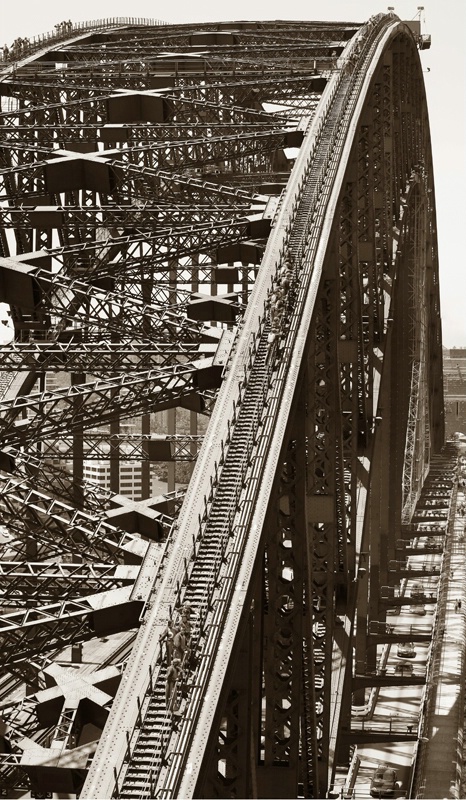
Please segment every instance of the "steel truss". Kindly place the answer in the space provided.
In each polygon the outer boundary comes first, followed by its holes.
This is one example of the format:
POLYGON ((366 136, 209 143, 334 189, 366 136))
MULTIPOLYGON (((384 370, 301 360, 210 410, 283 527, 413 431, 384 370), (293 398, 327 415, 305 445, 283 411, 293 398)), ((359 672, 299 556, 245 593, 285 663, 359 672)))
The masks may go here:
POLYGON ((65 791, 89 797, 323 797, 332 786, 337 764, 348 764, 351 699, 376 660, 371 628, 386 618, 380 587, 393 583, 401 525, 409 525, 433 456, 443 445, 441 338, 434 188, 427 111, 416 40, 408 25, 389 13, 362 24, 309 22, 229 23, 186 26, 135 24, 92 25, 1 68, 0 300, 9 305, 14 339, 1 349, 0 504, 4 528, 0 567, 3 596, 1 632, 6 704, 1 790, 4 794, 29 785, 35 793, 65 791), (108 686, 97 668, 52 717, 44 712, 46 684, 67 682, 53 658, 93 661, 90 648, 106 647, 101 666, 121 663, 121 634, 138 631, 122 680, 108 686), (167 667, 157 638, 187 600, 192 606, 191 655, 184 657, 170 715, 163 691, 167 667), (151 496, 151 462, 169 461, 167 493, 151 496), (129 461, 140 469, 141 499, 126 497, 125 466, 129 461), (175 490, 177 459, 196 463, 187 489, 175 490), (108 465, 110 485, 97 482, 102 465, 108 465), (24 736, 38 743, 33 755, 24 744, 24 736), (95 483, 85 473, 85 464, 93 464, 95 483), (359 683, 352 685, 354 653, 359 683), (209 422, 199 435, 200 413, 209 422), (94 724, 91 743, 85 723, 94 724))

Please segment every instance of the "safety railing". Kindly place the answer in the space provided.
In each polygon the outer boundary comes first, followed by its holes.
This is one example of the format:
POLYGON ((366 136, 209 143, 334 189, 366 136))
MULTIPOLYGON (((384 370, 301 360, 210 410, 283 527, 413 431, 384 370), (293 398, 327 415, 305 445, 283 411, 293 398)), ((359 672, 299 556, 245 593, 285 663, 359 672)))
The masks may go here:
POLYGON ((373 717, 369 719, 363 718, 352 718, 351 723, 351 730, 353 733, 358 732, 363 733, 397 735, 401 736, 406 735, 410 736, 416 734, 418 729, 419 719, 417 715, 399 714, 401 715, 381 716, 378 719, 373 717))
POLYGON ((138 26, 150 27, 166 25, 168 23, 154 18, 132 17, 114 17, 95 20, 90 20, 78 22, 64 21, 57 24, 54 30, 29 38, 17 38, 9 48, 6 44, 0 52, 0 67, 12 64, 20 59, 24 58, 48 46, 89 32, 117 27, 138 26))
POLYGON ((371 620, 369 623, 369 635, 372 636, 411 636, 425 636, 428 640, 432 635, 432 624, 400 624, 394 625, 383 621, 371 620))
MULTIPOLYGON (((207 554, 211 559, 210 579, 201 604, 197 609, 196 626, 197 630, 192 645, 196 650, 200 637, 204 638, 202 651, 198 656, 201 665, 206 665, 218 646, 218 632, 221 628, 220 620, 228 603, 226 597, 234 583, 240 549, 235 541, 235 551, 228 550, 228 545, 239 506, 239 498, 244 488, 244 476, 253 452, 253 444, 262 421, 261 415, 265 397, 260 388, 254 404, 248 416, 249 437, 238 462, 233 464, 238 476, 234 482, 229 481, 230 497, 228 505, 216 531, 216 541, 209 546, 207 554), (219 582, 221 569, 223 578, 219 582)), ((210 507, 215 501, 222 468, 220 463, 216 469, 216 478, 212 482, 209 496, 204 498, 204 516, 199 521, 198 535, 193 543, 192 559, 181 562, 172 583, 175 589, 173 608, 181 602, 183 589, 191 582, 192 572, 197 562, 207 555, 202 546, 206 533, 210 507)), ((167 724, 160 733, 159 745, 160 749, 146 765, 147 771, 145 781, 138 786, 143 796, 152 791, 162 764, 168 756, 168 748, 171 736, 171 725, 167 724)), ((196 707, 204 696, 200 690, 208 675, 203 675, 198 671, 190 688, 190 712, 183 715, 184 738, 189 737, 196 718, 196 707)), ((116 797, 125 779, 125 771, 137 744, 138 732, 134 730, 127 743, 127 757, 115 774, 116 797)), ((143 697, 139 699, 139 706, 143 712, 148 709, 148 698, 153 688, 149 680, 143 697)), ((180 701, 180 687, 178 683, 175 689, 174 704, 180 701)), ((254 359, 254 349, 250 348, 248 363, 250 367, 254 359)), ((242 529, 245 536, 247 527, 239 522, 235 526, 236 530, 242 529)), ((263 375, 267 386, 270 365, 263 375)), ((257 484, 252 481, 253 491, 257 492, 257 484)), ((168 724, 171 715, 165 714, 165 719, 168 724)), ((248 510, 252 505, 241 503, 248 510)), ((232 441, 229 436, 225 448, 232 441)), ((239 391, 245 392, 245 383, 239 391)), ((235 408, 240 408, 240 401, 235 408)), ((172 760, 177 755, 172 753, 172 760)))

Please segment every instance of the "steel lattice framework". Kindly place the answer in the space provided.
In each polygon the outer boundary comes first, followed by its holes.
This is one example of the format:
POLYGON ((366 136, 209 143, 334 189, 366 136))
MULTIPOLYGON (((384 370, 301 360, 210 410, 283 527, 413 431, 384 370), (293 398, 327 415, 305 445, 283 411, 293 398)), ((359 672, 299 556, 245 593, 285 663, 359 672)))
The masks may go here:
POLYGON ((1 67, 0 298, 10 309, 15 338, 1 349, 0 472, 2 615, 2 791, 67 792, 90 797, 324 797, 338 765, 348 762, 353 665, 361 677, 375 665, 369 622, 385 620, 380 588, 388 583, 402 524, 409 524, 431 461, 443 443, 442 359, 434 188, 427 109, 416 36, 408 25, 389 13, 364 23, 248 22, 190 25, 131 24, 123 21, 66 31, 1 67), (158 638, 188 600, 191 605, 191 647, 174 688, 174 718, 164 703, 167 666, 158 638), (153 497, 150 474, 155 461, 169 462, 167 493, 153 497), (139 500, 125 497, 124 468, 137 463, 141 486, 139 500), (175 462, 195 462, 188 488, 175 489, 175 462), (82 662, 82 646, 91 641, 97 655, 82 662), (97 481, 101 464, 108 465, 109 485, 97 481))

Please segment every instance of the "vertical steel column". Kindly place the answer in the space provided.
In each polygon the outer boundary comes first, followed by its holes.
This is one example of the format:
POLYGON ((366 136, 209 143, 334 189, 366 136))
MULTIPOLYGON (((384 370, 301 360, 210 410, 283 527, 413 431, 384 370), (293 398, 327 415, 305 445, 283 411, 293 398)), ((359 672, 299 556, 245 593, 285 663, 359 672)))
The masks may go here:
POLYGON ((264 698, 262 735, 264 739, 263 748, 263 763, 258 770, 258 783, 263 797, 268 791, 270 797, 293 796, 297 791, 301 706, 303 595, 303 531, 302 500, 304 451, 302 443, 294 435, 289 443, 280 478, 280 483, 265 553, 265 579, 267 595, 267 605, 264 618, 264 641, 263 684, 264 698))
POLYGON ((346 519, 344 493, 339 367, 337 337, 340 303, 338 287, 335 252, 332 248, 321 282, 310 339, 312 343, 308 358, 309 389, 308 400, 308 413, 306 418, 308 455, 306 497, 306 526, 307 562, 310 573, 311 597, 313 618, 312 627, 313 640, 312 647, 315 681, 316 724, 317 751, 314 755, 314 796, 322 796, 326 792, 333 767, 333 755, 330 751, 330 709, 332 705, 333 638, 335 626, 342 624, 346 613, 347 587, 346 519))
MULTIPOLYGON (((84 463, 84 430, 82 426, 79 430, 73 433, 73 447, 72 458, 73 480, 73 489, 74 501, 77 508, 83 508, 83 493, 84 463)), ((71 373, 71 387, 85 383, 86 377, 83 373, 71 373)), ((78 396, 74 400, 75 410, 75 414, 79 419, 80 409, 82 406, 82 397, 78 396)))
MULTIPOLYGON (((260 688, 258 684, 261 622, 261 606, 258 594, 251 603, 248 617, 245 622, 240 642, 236 649, 225 685, 220 713, 218 709, 213 729, 214 733, 206 750, 206 758, 196 788, 195 797, 258 797, 256 770, 258 761, 259 745, 258 737, 260 708, 258 701, 260 688)), ((257 579, 256 586, 260 589, 257 579)))

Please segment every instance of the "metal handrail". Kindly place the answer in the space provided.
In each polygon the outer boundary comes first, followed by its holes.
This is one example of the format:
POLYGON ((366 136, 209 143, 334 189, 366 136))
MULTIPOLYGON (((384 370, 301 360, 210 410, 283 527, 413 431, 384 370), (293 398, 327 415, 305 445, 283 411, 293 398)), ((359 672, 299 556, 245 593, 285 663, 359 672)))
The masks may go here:
MULTIPOLYGON (((252 441, 256 434, 261 421, 260 410, 260 404, 257 404, 253 412, 252 425, 253 431, 247 446, 242 454, 238 479, 229 487, 234 490, 217 546, 217 552, 212 568, 211 580, 212 590, 208 592, 209 600, 213 600, 213 590, 224 562, 225 549, 222 544, 222 539, 227 538, 231 529, 238 505, 238 497, 241 492, 244 469, 241 469, 241 465, 246 465, 250 458, 252 450, 252 441)), ((210 602, 206 602, 203 608, 198 609, 196 623, 199 628, 204 628, 206 632, 206 641, 203 651, 203 656, 211 655, 214 644, 212 634, 213 630, 217 627, 215 620, 218 615, 222 613, 221 605, 222 597, 215 597, 216 608, 208 622, 210 602)), ((156 773, 157 763, 161 761, 166 755, 170 737, 168 728, 164 733, 161 752, 153 757, 146 774, 146 778, 140 790, 142 795, 152 782, 156 773)), ((181 564, 175 583, 180 586, 185 582, 184 568, 181 564)), ((223 583, 234 576, 228 574, 236 568, 233 560, 231 565, 227 566, 223 578, 223 583)), ((127 765, 123 761, 116 773, 116 786, 120 784, 120 779, 127 765)), ((213 502, 218 482, 212 485, 210 494, 206 501, 206 507, 213 502)), ((134 730, 127 744, 131 751, 137 743, 137 737, 134 730)), ((146 707, 150 688, 147 684, 140 707, 146 707)), ((197 541, 202 541, 206 521, 201 521, 197 541)), ((193 552, 192 563, 196 561, 198 556, 194 548, 193 552)), ((174 689, 178 694, 178 686, 174 689)))
POLYGON ((91 31, 104 30, 109 28, 133 26, 160 26, 167 25, 167 22, 153 18, 131 17, 113 17, 94 20, 67 23, 63 22, 58 24, 54 30, 35 36, 31 39, 21 39, 15 52, 13 44, 11 49, 0 52, 0 64, 10 65, 25 57, 29 56, 48 45, 71 39, 91 31), (66 27, 61 28, 62 24, 66 27))

